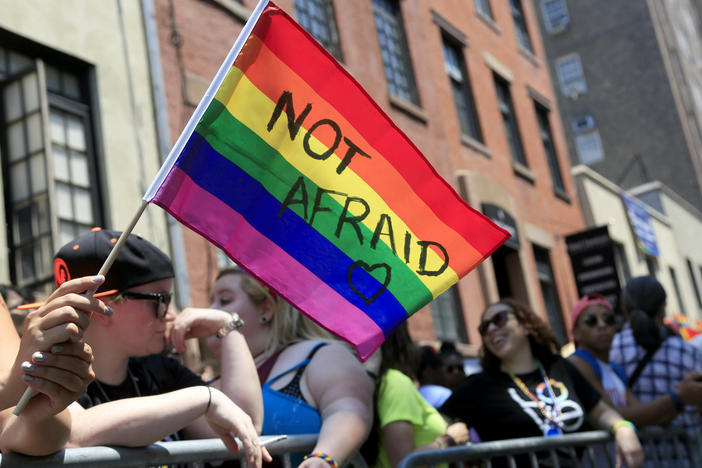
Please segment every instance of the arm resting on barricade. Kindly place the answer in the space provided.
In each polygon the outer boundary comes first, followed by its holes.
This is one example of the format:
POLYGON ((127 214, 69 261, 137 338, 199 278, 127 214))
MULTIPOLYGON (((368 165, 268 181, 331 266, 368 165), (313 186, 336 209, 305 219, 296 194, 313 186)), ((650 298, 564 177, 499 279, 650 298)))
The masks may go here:
MULTIPOLYGON (((346 348, 333 344, 321 348, 309 365, 303 376, 316 403, 321 415, 322 423, 317 443, 312 452, 321 452, 331 455, 341 467, 359 448, 369 433, 372 423, 372 386, 371 381, 346 348)), ((308 459, 300 466, 309 467, 319 464, 320 459, 308 459)))
POLYGON ((600 400, 587 416, 590 424, 599 429, 607 430, 613 433, 617 450, 617 458, 622 457, 629 468, 634 468, 638 467, 642 464, 644 457, 644 453, 635 431, 634 427, 631 423, 625 424, 621 424, 624 420, 621 415, 601 400, 600 400))

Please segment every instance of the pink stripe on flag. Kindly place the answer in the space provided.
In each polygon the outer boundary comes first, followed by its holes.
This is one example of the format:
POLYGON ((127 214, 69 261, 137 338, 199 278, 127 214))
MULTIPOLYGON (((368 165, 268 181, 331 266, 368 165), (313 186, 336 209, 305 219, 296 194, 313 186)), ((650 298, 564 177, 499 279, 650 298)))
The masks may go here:
POLYGON ((184 224, 190 227, 231 255, 238 264, 243 265, 256 277, 295 278, 295 281, 272 280, 269 284, 276 292, 301 309, 313 312, 309 317, 338 334, 354 346, 362 359, 366 359, 384 340, 383 330, 361 310, 350 303, 286 252, 250 225, 241 215, 219 199, 196 184, 187 174, 177 167, 173 167, 152 201, 166 210, 184 224), (324 317, 313 311, 329 311, 324 317))

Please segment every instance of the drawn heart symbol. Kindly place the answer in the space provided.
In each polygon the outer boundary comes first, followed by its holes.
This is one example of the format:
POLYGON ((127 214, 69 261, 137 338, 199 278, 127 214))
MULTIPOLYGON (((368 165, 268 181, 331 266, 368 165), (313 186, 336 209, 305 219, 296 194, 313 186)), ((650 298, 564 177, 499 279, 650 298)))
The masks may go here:
POLYGON ((367 306, 374 302, 387 288, 391 279, 391 270, 389 265, 385 264, 378 264, 370 265, 360 260, 353 263, 349 268, 347 272, 347 280, 349 285, 353 292, 363 299, 366 306, 367 306), (353 271, 357 268, 361 268, 370 274, 374 270, 380 268, 385 270, 385 278, 381 286, 373 295, 369 296, 364 295, 361 291, 359 291, 353 283, 352 279, 353 271))

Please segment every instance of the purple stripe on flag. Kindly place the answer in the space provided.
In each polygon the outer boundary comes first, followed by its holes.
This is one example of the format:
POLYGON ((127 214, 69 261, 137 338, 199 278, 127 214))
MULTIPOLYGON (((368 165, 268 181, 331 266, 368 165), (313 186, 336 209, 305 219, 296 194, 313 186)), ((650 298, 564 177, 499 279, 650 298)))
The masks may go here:
POLYGON ((305 310, 313 312, 309 314, 312 319, 330 329, 355 346, 360 356, 364 359, 382 343, 384 336, 382 329, 361 310, 354 306, 282 249, 250 225, 241 215, 219 199, 196 184, 187 174, 174 166, 152 201, 165 209, 185 225, 189 226, 227 252, 240 264, 245 265, 254 276, 261 276, 265 274, 267 278, 295 278, 295 281, 270 280, 269 285, 290 302, 305 310), (313 311, 328 311, 323 316, 313 311))

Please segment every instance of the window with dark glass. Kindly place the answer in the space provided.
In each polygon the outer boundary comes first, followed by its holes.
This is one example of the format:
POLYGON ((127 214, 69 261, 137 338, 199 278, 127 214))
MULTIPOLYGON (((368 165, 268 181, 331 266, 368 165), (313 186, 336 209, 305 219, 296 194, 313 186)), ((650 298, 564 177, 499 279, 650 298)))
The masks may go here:
POLYGON ((684 306, 683 306, 681 293, 680 291, 676 273, 673 267, 669 267, 669 272, 677 300, 678 305, 679 309, 679 313, 685 314, 684 306))
POLYGON ((697 302, 699 308, 702 309, 702 295, 700 294, 700 290, 695 274, 694 268, 692 263, 689 257, 686 261, 688 270, 695 294, 697 302))
POLYGON ((540 136, 544 149, 554 189, 564 192, 565 188, 562 175, 553 140, 549 116, 549 110, 535 101, 534 103, 539 127, 540 136))
POLYGON ((338 60, 342 60, 342 57, 338 32, 334 13, 334 9, 332 0, 294 0, 294 9, 298 23, 304 27, 322 46, 338 60))
POLYGON ((510 8, 515 28, 518 44, 524 49, 530 52, 533 52, 533 50, 528 31, 525 17, 522 5, 521 0, 510 0, 510 8))
POLYGON ((47 64, 40 58, 21 55, 0 45, 0 102, 3 111, 0 129, 0 141, 4 172, 4 192, 11 263, 10 268, 12 282, 24 286, 42 286, 51 282, 53 254, 59 247, 78 235, 102 223, 95 165, 95 157, 91 134, 91 118, 87 92, 80 73, 47 64))
POLYGON ((465 343, 468 342, 464 324, 461 304, 456 285, 454 285, 431 302, 430 307, 432 314, 434 330, 437 340, 442 341, 461 342, 465 343))
POLYGON ((494 19, 490 4, 490 0, 474 0, 476 11, 491 19, 494 19))
POLYGON ((502 117, 509 146, 511 157, 514 162, 527 166, 526 159, 524 153, 518 128, 511 95, 509 83, 494 73, 494 77, 498 101, 498 106, 502 117))
POLYGON ((533 244, 533 250, 536 266, 537 274, 550 326, 559 342, 563 344, 568 341, 560 304, 558 298, 558 294, 551 263, 549 251, 533 244))
POLYGON ((477 140, 482 141, 480 129, 475 110, 471 87, 466 70, 466 67, 462 50, 456 43, 444 37, 443 42, 444 59, 445 69, 451 85, 454 100, 462 133, 471 137, 477 140))
POLYGON ((400 8, 398 0, 373 0, 373 6, 376 28, 387 82, 390 93, 416 105, 420 104, 408 47, 405 35, 400 8))

